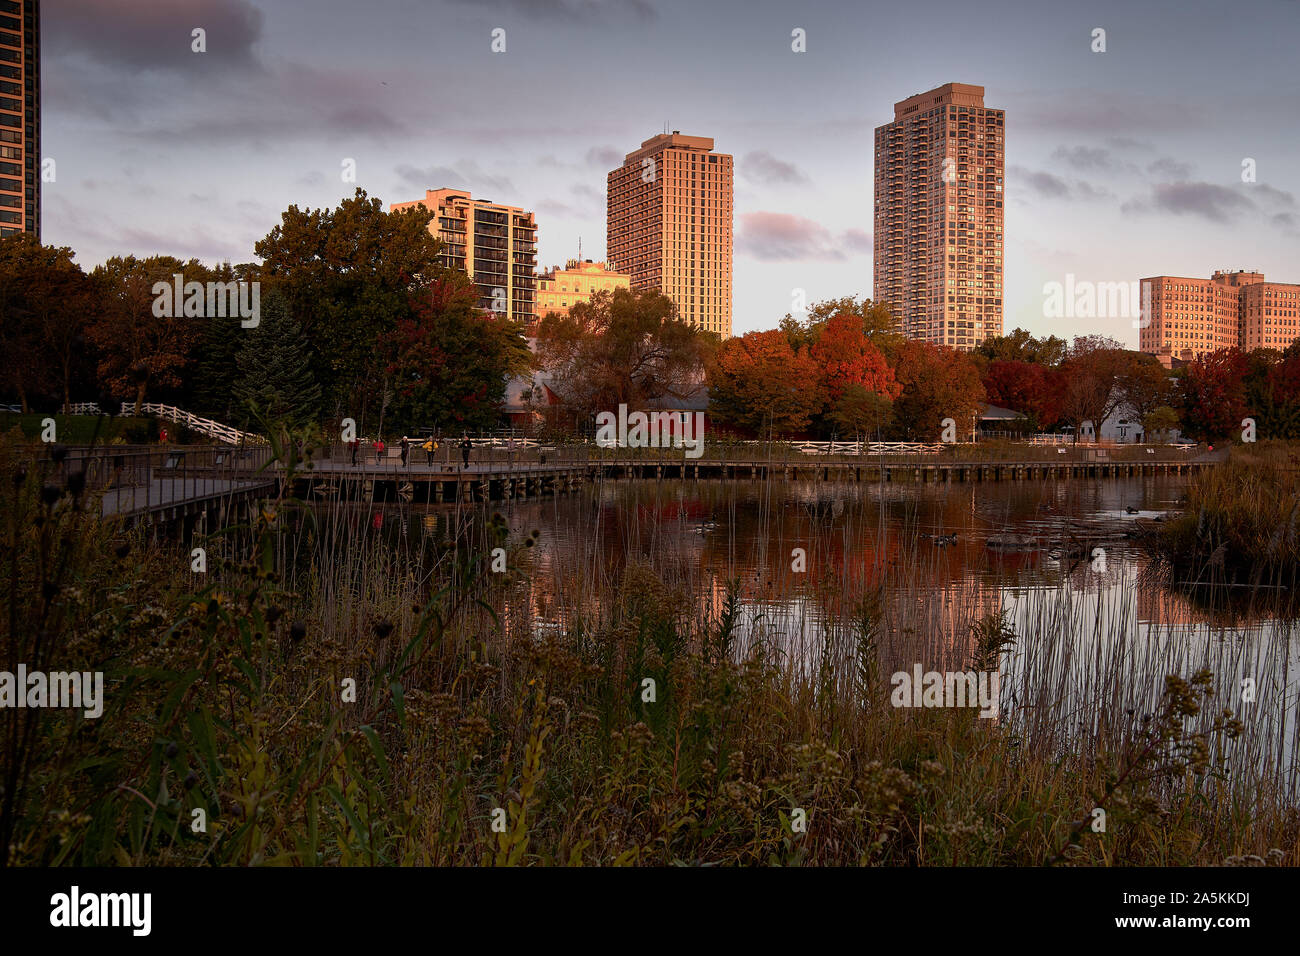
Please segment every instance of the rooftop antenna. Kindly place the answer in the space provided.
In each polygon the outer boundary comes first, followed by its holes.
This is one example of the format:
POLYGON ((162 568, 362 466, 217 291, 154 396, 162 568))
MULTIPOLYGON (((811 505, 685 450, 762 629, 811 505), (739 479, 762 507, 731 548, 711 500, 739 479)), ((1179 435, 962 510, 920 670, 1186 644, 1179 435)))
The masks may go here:
POLYGON ((582 251, 581 238, 579 235, 578 240, 578 260, 580 264, 583 261, 582 256, 582 251))

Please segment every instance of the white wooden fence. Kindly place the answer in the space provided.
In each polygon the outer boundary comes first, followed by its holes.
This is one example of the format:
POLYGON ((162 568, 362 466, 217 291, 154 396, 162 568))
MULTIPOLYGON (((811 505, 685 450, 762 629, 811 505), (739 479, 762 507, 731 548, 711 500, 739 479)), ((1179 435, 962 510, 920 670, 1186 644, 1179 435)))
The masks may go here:
MULTIPOLYGON (((216 421, 204 418, 176 407, 157 403, 145 403, 140 406, 142 412, 186 427, 220 441, 234 445, 245 444, 264 444, 266 440, 260 435, 244 432, 216 421)), ((124 415, 133 414, 135 406, 130 402, 123 402, 120 414, 124 415)))
POLYGON ((945 447, 942 443, 884 442, 810 442, 797 443, 792 446, 794 450, 807 455, 832 455, 893 454, 937 454, 945 447))

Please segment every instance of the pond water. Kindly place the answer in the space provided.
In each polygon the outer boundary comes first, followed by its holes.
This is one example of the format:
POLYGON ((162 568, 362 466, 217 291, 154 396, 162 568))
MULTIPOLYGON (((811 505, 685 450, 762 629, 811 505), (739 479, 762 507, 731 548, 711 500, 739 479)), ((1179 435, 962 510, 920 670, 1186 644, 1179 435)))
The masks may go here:
POLYGON ((803 482, 623 481, 588 487, 578 494, 482 504, 350 506, 345 520, 380 534, 391 546, 412 549, 441 540, 473 541, 488 515, 499 512, 509 526, 511 625, 536 635, 600 618, 629 565, 645 565, 674 589, 698 623, 717 618, 731 585, 739 598, 738 654, 758 643, 778 649, 794 668, 808 675, 829 660, 847 675, 856 637, 855 615, 865 596, 876 595, 883 623, 878 650, 885 674, 910 669, 965 670, 972 656, 971 626, 1000 611, 1016 637, 1002 664, 1001 715, 1058 735, 1087 734, 1114 715, 1151 712, 1169 674, 1188 676, 1203 666, 1216 673, 1215 707, 1228 707, 1248 723, 1250 742, 1241 759, 1274 767, 1293 786, 1300 669, 1300 638, 1292 622, 1228 592, 1195 600, 1146 579, 1147 560, 1134 536, 1137 529, 1179 509, 1185 479, 1164 477, 941 484, 803 482), (535 547, 514 549, 533 530, 540 533, 535 547))

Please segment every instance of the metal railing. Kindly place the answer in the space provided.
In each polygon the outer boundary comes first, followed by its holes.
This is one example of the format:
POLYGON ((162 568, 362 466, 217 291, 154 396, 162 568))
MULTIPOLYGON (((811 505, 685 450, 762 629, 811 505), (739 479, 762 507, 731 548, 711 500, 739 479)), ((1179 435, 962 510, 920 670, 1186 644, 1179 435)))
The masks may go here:
POLYGON ((274 486, 274 473, 266 466, 270 459, 269 446, 253 446, 233 449, 225 446, 101 446, 92 448, 72 446, 62 450, 67 454, 56 464, 47 452, 44 456, 45 467, 63 480, 78 472, 84 472, 86 493, 99 498, 103 516, 137 517, 164 508, 177 507, 274 486))

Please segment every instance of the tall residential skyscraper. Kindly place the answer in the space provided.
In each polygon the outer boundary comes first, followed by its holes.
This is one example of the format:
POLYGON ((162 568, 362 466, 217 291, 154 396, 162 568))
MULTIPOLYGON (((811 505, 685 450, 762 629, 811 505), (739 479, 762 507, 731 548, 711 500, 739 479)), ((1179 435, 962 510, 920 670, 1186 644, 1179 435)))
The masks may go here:
POLYGON ((657 289, 673 300, 682 321, 729 338, 732 324, 733 156, 714 153, 712 138, 685 136, 675 131, 645 140, 639 149, 626 155, 624 164, 607 175, 607 255, 618 271, 630 275, 632 289, 657 289))
POLYGON ((1150 303, 1150 313, 1139 333, 1139 350, 1157 357, 1168 368, 1174 359, 1190 361, 1222 348, 1238 347, 1244 350, 1267 348, 1281 350, 1300 337, 1300 284, 1267 282, 1262 272, 1216 271, 1210 279, 1169 276, 1148 277, 1141 280, 1143 300, 1150 303))
POLYGON ((391 204, 389 212, 421 205, 435 213, 428 230, 443 242, 439 262, 444 266, 466 272, 478 288, 480 309, 506 313, 508 318, 527 323, 535 321, 536 222, 532 212, 482 199, 475 200, 469 191, 450 189, 426 190, 425 199, 391 204))
POLYGON ((41 230, 41 184, 40 115, 41 99, 40 68, 40 0, 0 0, 0 238, 26 231, 39 239, 41 230))
POLYGON ((1004 111, 984 108, 982 86, 951 83, 896 103, 894 122, 875 129, 874 249, 874 299, 888 303, 901 331, 907 336, 970 351, 989 336, 1002 334, 1003 314, 1004 111))

